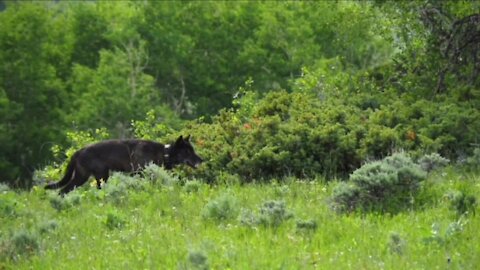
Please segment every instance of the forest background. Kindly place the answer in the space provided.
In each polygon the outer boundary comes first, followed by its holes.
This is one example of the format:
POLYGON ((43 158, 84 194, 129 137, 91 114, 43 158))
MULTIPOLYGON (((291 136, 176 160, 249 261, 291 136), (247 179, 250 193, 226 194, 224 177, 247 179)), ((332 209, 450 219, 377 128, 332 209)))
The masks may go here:
POLYGON ((208 162, 194 174, 210 183, 225 172, 239 176, 244 181, 290 175, 306 177, 318 174, 335 177, 349 174, 367 160, 382 158, 395 151, 402 150, 418 155, 435 152, 462 164, 479 146, 480 116, 480 53, 480 4, 476 1, 401 1, 238 2, 82 1, 0 1, 0 181, 16 187, 29 187, 35 182, 34 171, 47 166, 59 166, 71 152, 65 151, 100 139, 139 137, 167 142, 180 134, 192 134, 197 151, 208 162))

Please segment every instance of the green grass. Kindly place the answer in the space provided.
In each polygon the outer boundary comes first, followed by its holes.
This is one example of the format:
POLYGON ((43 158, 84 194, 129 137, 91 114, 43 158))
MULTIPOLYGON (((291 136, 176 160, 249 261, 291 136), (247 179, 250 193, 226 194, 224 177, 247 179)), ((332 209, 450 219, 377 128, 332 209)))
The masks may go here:
POLYGON ((361 213, 337 214, 330 209, 328 203, 334 184, 320 181, 302 182, 289 179, 285 183, 211 186, 205 184, 183 185, 176 181, 166 183, 141 181, 138 185, 121 185, 123 177, 116 177, 102 190, 87 186, 73 192, 59 202, 54 193, 35 188, 29 192, 1 191, 0 196, 0 269, 299 269, 475 269, 480 263, 479 215, 458 215, 452 207, 447 195, 450 191, 462 191, 477 196, 480 190, 480 176, 448 169, 431 175, 425 183, 418 200, 408 210, 395 214, 361 213), (277 226, 267 226, 257 222, 246 226, 242 221, 242 214, 247 212, 254 216, 260 215, 260 207, 267 201, 285 202, 286 211, 294 216, 285 219, 277 226), (228 201, 224 207, 207 214, 212 201, 228 201), (26 238, 26 244, 15 245, 15 235, 22 234, 18 241, 26 238), (224 211, 220 218, 213 218, 218 211, 224 211), (226 210, 235 213, 223 215, 226 210))

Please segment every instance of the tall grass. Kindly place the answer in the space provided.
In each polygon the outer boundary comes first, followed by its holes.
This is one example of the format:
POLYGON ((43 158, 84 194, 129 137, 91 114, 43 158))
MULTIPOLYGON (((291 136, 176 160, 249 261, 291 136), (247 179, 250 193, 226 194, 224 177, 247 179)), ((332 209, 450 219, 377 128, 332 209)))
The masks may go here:
POLYGON ((102 191, 86 186, 67 196, 65 206, 58 206, 57 198, 40 188, 18 193, 11 191, 0 194, 0 209, 13 215, 0 215, 0 269, 193 269, 308 269, 475 269, 480 263, 480 236, 478 232, 480 220, 471 207, 468 215, 458 211, 448 194, 462 192, 474 197, 480 195, 480 176, 448 169, 432 173, 422 185, 418 199, 412 207, 394 214, 365 213, 353 212, 339 215, 330 209, 328 200, 336 183, 324 183, 320 181, 302 182, 291 179, 280 186, 276 184, 226 185, 211 186, 197 182, 183 185, 180 181, 162 183, 143 180, 142 188, 122 184, 121 177, 113 178, 102 191), (270 218, 275 226, 265 226, 257 222, 244 226, 241 215, 247 211, 258 218, 263 214, 270 218), (118 184, 122 192, 118 196, 111 192, 118 184), (13 247, 23 251, 18 256, 12 255, 13 247), (281 220, 274 214, 285 213, 281 220))

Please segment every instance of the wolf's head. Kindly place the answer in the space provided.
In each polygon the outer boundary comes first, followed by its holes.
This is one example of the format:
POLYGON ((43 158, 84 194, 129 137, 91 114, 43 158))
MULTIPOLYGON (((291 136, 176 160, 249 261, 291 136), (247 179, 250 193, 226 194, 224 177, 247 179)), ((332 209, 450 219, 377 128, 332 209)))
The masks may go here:
POLYGON ((186 164, 194 168, 198 167, 203 161, 195 152, 190 142, 190 135, 185 138, 181 136, 176 140, 174 144, 168 147, 169 162, 172 167, 179 164, 186 164))

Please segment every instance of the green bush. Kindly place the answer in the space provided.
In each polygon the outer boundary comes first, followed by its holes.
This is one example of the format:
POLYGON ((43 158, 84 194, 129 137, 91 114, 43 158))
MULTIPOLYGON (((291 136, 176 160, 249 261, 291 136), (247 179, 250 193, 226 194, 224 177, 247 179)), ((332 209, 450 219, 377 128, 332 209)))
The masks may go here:
POLYGON ((187 181, 184 186, 184 190, 188 193, 193 193, 198 192, 198 191, 201 187, 201 182, 200 182, 196 180, 190 180, 192 181, 187 181))
POLYGON ((450 209, 454 210, 458 216, 460 216, 466 214, 475 214, 476 210, 477 202, 477 198, 473 195, 460 191, 452 191, 454 192, 449 192, 446 197, 448 198, 450 205, 450 209))
POLYGON ((281 201, 265 201, 261 206, 259 210, 258 220, 259 224, 267 227, 271 227, 275 228, 281 225, 284 221, 289 219, 293 217, 293 213, 290 212, 286 207, 285 202, 281 201))
POLYGON ((429 172, 438 168, 440 168, 445 166, 451 161, 448 159, 444 158, 437 153, 433 153, 431 154, 425 155, 418 160, 418 162, 421 167, 424 171, 429 172))
POLYGON ((40 242, 37 235, 25 230, 21 230, 14 233, 9 239, 3 240, 0 244, 0 257, 9 258, 14 260, 18 260, 22 256, 28 256, 33 254, 39 250, 40 246, 40 242))
POLYGON ((112 230, 116 229, 120 229, 124 227, 126 223, 125 218, 121 216, 116 212, 114 211, 110 211, 107 215, 105 220, 105 224, 108 229, 112 230))
POLYGON ((117 205, 120 205, 124 203, 128 200, 128 189, 126 185, 122 183, 118 182, 120 183, 110 183, 106 185, 104 189, 105 191, 105 198, 107 201, 117 205))
POLYGON ((9 186, 5 183, 0 183, 0 193, 4 193, 9 191, 11 190, 9 186))
POLYGON ((38 230, 40 234, 44 234, 57 229, 59 225, 57 221, 55 220, 48 220, 42 223, 38 226, 38 230))
POLYGON ((297 232, 314 232, 317 230, 318 226, 317 222, 315 220, 311 219, 307 220, 297 220, 296 225, 297 232))
POLYGON ((187 265, 186 269, 205 270, 206 270, 210 269, 207 255, 202 251, 189 251, 187 261, 187 265))
POLYGON ((230 194, 226 193, 227 194, 223 194, 207 203, 202 211, 202 216, 206 219, 210 219, 216 221, 222 221, 234 219, 238 214, 238 204, 236 198, 230 194))
POLYGON ((396 153, 380 161, 375 161, 367 163, 352 173, 349 178, 349 183, 338 185, 334 191, 332 200, 334 209, 341 211, 346 211, 358 208, 363 210, 394 211, 400 210, 409 205, 412 197, 415 197, 421 181, 426 178, 426 172, 421 169, 419 165, 414 163, 404 152, 396 153))
POLYGON ((53 208, 59 212, 62 211, 70 209, 75 206, 79 205, 81 202, 81 195, 77 193, 70 193, 67 195, 63 197, 59 195, 56 193, 51 193, 49 196, 49 200, 50 204, 53 208))
POLYGON ((0 214, 5 217, 14 217, 18 215, 17 206, 17 202, 13 197, 9 197, 5 196, 6 197, 0 197, 0 214))
POLYGON ((262 203, 259 208, 258 213, 256 213, 248 209, 242 209, 242 211, 239 219, 241 224, 249 227, 253 227, 259 225, 266 227, 275 228, 279 227, 283 222, 293 217, 293 213, 287 209, 284 201, 269 200, 262 203))
MULTIPOLYGON (((419 98, 413 94, 400 92, 392 85, 380 86, 366 71, 351 75, 339 70, 327 75, 332 78, 323 78, 326 67, 339 65, 327 61, 317 72, 311 72, 292 83, 292 92, 282 91, 272 91, 263 96, 241 89, 241 95, 235 99, 232 108, 224 109, 207 121, 202 118, 186 123, 182 130, 176 132, 158 123, 158 119, 150 113, 144 121, 136 121, 132 128, 135 134, 162 142, 170 142, 180 135, 191 134, 196 152, 206 161, 196 170, 183 165, 175 169, 175 174, 200 180, 209 183, 267 181, 291 176, 299 178, 312 178, 320 175, 326 178, 345 178, 367 160, 380 160, 400 148, 418 158, 423 153, 438 153, 451 160, 472 154, 471 144, 479 141, 480 114, 471 104, 444 97, 433 100, 419 98)), ((74 146, 66 151, 69 157, 77 147, 106 135, 104 130, 97 130, 95 134, 83 133, 68 133, 69 138, 74 146)), ((178 180, 163 169, 150 165, 142 172, 147 179, 170 185, 178 180)), ((421 160, 427 170, 446 163, 438 156, 432 155, 421 160)), ((53 165, 42 174, 49 178, 60 178, 58 168, 66 165, 53 165)), ((57 157, 61 149, 53 147, 57 157)))
POLYGON ((480 148, 478 147, 474 149, 473 154, 473 155, 467 158, 467 165, 474 169, 480 169, 480 148))
MULTIPOLYGON (((271 92, 254 102, 250 94, 235 100, 235 108, 221 111, 218 115, 214 116, 211 123, 205 123, 200 120, 191 122, 180 133, 192 133, 197 152, 204 158, 205 162, 198 170, 186 169, 185 174, 211 183, 220 180, 219 175, 225 173, 238 176, 241 182, 263 181, 290 176, 305 178, 321 175, 327 178, 345 177, 358 168, 365 160, 382 159, 398 149, 403 149, 417 156, 426 152, 438 152, 449 159, 456 158, 464 153, 470 153, 470 143, 478 141, 478 136, 474 129, 480 128, 479 113, 464 105, 450 100, 443 102, 436 102, 408 97, 401 98, 390 89, 380 96, 371 83, 364 86, 373 88, 371 95, 378 98, 379 106, 363 108, 360 101, 367 96, 362 92, 349 93, 359 86, 360 76, 353 78, 352 90, 340 92, 329 89, 323 91, 329 98, 323 99, 306 90, 289 93, 282 91, 271 92), (467 130, 461 126, 468 126, 467 130)), ((447 162, 434 155, 422 160, 425 166, 438 166, 447 162)), ((302 85, 294 87, 309 88, 302 85)), ((166 138, 172 139, 176 134, 166 138)))
POLYGON ((143 169, 142 174, 144 178, 153 183, 166 186, 170 186, 174 185, 179 182, 178 178, 174 176, 165 169, 153 163, 150 163, 143 169))
POLYGON ((398 233, 394 232, 392 232, 389 237, 388 246, 390 253, 399 255, 403 255, 405 251, 406 247, 406 242, 398 233))

